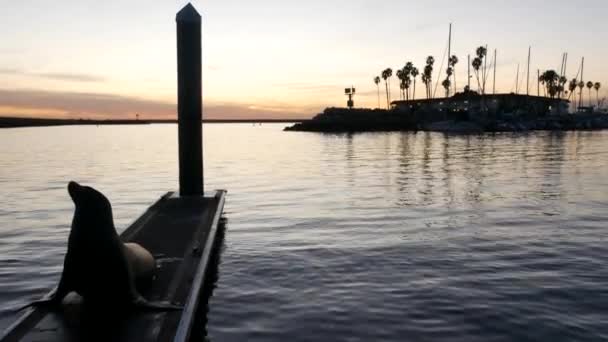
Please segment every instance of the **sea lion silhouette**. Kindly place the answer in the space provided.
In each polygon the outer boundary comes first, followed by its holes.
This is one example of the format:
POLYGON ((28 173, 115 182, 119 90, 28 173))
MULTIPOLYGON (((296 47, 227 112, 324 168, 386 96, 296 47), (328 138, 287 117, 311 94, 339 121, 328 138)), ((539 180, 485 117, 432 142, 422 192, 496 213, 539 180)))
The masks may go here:
POLYGON ((136 280, 151 278, 156 265, 153 257, 146 249, 135 243, 123 243, 117 233, 114 225, 111 204, 103 194, 91 187, 82 186, 72 180, 68 185, 68 191, 75 205, 75 210, 62 274, 56 291, 51 298, 33 302, 26 306, 59 306, 68 293, 75 292, 82 296, 84 304, 100 308, 109 308, 113 309, 133 307, 156 310, 178 310, 182 308, 166 303, 147 302, 136 290, 136 280))

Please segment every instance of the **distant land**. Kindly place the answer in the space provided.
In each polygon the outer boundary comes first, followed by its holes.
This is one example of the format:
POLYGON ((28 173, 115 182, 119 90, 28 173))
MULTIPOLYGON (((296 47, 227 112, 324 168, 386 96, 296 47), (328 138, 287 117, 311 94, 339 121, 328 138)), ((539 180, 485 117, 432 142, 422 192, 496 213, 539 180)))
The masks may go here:
MULTIPOLYGON (((0 128, 35 127, 54 126, 77 125, 134 125, 157 124, 172 124, 177 123, 177 119, 169 120, 115 120, 109 119, 105 120, 79 119, 57 119, 10 117, 0 117, 0 128)), ((303 120, 293 119, 238 119, 234 120, 210 119, 203 119, 203 123, 289 123, 307 121, 307 119, 303 120)))

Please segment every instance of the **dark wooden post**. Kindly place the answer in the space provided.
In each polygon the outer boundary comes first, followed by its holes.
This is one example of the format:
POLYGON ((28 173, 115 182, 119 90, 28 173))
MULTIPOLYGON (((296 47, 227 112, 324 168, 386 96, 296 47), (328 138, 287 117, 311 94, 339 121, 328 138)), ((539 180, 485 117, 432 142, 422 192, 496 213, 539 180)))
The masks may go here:
POLYGON ((176 17, 177 27, 177 56, 178 78, 178 125, 179 147, 179 179, 181 196, 198 196, 203 195, 203 167, 202 144, 202 103, 201 32, 201 17, 192 5, 188 4, 178 12, 176 17))

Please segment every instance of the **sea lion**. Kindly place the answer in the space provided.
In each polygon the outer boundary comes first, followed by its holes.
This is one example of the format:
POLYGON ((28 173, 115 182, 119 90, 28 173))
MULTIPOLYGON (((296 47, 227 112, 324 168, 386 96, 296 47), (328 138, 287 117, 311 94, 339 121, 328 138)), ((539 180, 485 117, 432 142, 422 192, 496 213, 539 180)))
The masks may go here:
POLYGON ((156 264, 154 258, 146 249, 135 243, 123 243, 117 233, 114 225, 111 205, 109 201, 102 193, 88 186, 82 186, 72 180, 68 185, 68 192, 75 205, 75 211, 69 236, 63 271, 56 291, 51 298, 34 302, 29 305, 59 305, 68 293, 75 292, 82 296, 84 304, 100 308, 112 308, 115 312, 116 308, 139 307, 137 308, 168 310, 182 308, 166 303, 155 303, 146 301, 136 290, 136 280, 152 279, 156 264))

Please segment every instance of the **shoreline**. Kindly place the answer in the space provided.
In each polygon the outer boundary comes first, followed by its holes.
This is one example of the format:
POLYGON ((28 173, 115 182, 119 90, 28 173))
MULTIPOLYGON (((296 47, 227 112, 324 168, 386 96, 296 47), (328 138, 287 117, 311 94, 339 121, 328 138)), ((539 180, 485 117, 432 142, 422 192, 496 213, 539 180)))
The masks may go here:
MULTIPOLYGON (((69 119, 53 119, 31 118, 9 117, 0 117, 0 128, 44 127, 79 125, 138 125, 161 124, 177 124, 177 119, 167 120, 111 120, 69 119)), ((233 120, 227 119, 203 119, 203 123, 262 123, 290 123, 306 121, 294 119, 289 120, 281 119, 237 119, 233 120)))

